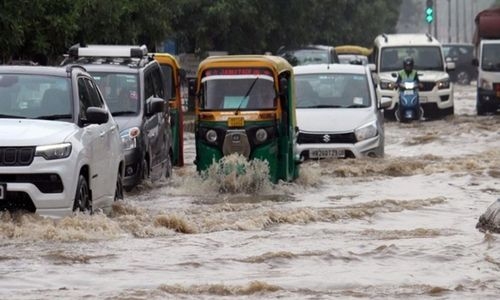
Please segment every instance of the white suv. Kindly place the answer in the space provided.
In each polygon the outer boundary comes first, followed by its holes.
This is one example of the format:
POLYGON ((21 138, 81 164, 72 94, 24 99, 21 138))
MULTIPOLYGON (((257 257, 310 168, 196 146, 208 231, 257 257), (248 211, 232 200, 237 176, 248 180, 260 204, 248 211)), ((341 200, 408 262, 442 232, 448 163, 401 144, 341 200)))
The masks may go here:
POLYGON ((375 80, 377 84, 377 92, 379 97, 388 97, 392 98, 392 104, 385 112, 386 117, 393 118, 395 109, 399 101, 399 95, 395 85, 397 72, 403 69, 403 60, 407 57, 412 57, 414 60, 414 68, 418 73, 419 79, 422 84, 419 94, 420 102, 424 110, 424 118, 454 115, 453 85, 450 82, 450 78, 447 72, 452 71, 455 67, 453 62, 445 62, 441 44, 429 34, 383 34, 376 37, 374 44, 373 58, 375 65, 371 67, 375 70, 375 80))
POLYGON ((62 217, 76 211, 91 212, 97 208, 108 209, 114 200, 123 197, 122 184, 124 157, 118 129, 92 77, 80 66, 69 66, 65 68, 26 66, 0 66, 0 209, 5 210, 21 209, 53 217, 62 217))

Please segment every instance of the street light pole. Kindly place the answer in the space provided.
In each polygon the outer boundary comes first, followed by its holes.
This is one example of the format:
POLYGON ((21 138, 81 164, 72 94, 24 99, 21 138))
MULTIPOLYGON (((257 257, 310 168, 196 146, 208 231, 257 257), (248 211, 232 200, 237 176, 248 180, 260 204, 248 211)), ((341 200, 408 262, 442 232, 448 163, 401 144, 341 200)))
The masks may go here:
POLYGON ((458 1, 460 0, 455 0, 456 10, 455 18, 456 20, 456 42, 458 43, 460 42, 459 29, 459 5, 458 1))
POLYGON ((434 25, 434 35, 437 40, 438 38, 438 26, 437 28, 438 17, 437 4, 437 0, 434 4, 433 2, 434 19, 433 21, 434 25))
POLYGON ((448 0, 448 43, 451 43, 451 0, 448 0))

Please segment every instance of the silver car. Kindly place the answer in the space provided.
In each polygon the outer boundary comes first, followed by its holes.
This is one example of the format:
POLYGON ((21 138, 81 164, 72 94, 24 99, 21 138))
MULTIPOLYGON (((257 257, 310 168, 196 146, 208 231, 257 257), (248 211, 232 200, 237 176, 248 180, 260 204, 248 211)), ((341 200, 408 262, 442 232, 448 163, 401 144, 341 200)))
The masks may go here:
POLYGON ((391 99, 384 97, 378 102, 370 70, 366 65, 332 64, 298 66, 294 67, 297 102, 297 118, 299 130, 297 138, 297 152, 302 159, 337 158, 384 157, 384 133, 383 108, 391 105, 391 99))

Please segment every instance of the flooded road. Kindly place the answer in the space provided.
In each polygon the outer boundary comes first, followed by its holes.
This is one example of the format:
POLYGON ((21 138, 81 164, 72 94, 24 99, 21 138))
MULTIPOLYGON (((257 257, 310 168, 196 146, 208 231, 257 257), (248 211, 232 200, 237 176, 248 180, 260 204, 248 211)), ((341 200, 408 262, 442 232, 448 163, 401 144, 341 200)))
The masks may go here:
POLYGON ((300 177, 296 183, 272 185, 261 178, 259 164, 248 179, 220 178, 215 171, 207 180, 200 179, 195 173, 193 136, 187 136, 187 166, 175 171, 175 178, 154 184, 146 184, 126 196, 126 201, 115 205, 111 215, 77 216, 56 221, 32 215, 4 214, 0 216, 0 299, 11 299, 261 299, 266 298, 311 299, 351 298, 418 299, 430 297, 440 299, 496 299, 500 290, 500 236, 475 230, 479 216, 500 195, 500 116, 476 117, 475 112, 475 88, 470 86, 455 88, 455 117, 444 120, 410 124, 386 123, 386 157, 382 159, 343 160, 308 162, 302 165, 300 177))

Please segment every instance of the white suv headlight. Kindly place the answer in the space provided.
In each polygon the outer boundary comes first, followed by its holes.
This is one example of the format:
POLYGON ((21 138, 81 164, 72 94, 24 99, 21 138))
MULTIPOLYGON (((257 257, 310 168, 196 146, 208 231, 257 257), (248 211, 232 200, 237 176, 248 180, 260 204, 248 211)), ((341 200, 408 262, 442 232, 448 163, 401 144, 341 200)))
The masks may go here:
POLYGON ((437 85, 438 89, 448 89, 450 86, 450 80, 448 79, 445 79, 437 81, 437 85))
POLYGON ((137 147, 137 141, 136 143, 137 138, 140 134, 140 129, 136 127, 134 127, 122 131, 120 135, 121 137, 122 144, 123 150, 128 150, 133 149, 137 147))
POLYGON ((66 158, 71 154, 72 146, 70 143, 62 143, 60 144, 48 145, 38 146, 36 147, 35 156, 40 156, 46 159, 46 160, 50 160, 66 158))
POLYGON ((371 122, 369 123, 364 125, 358 128, 354 131, 357 141, 360 141, 368 139, 376 136, 378 133, 377 127, 375 122, 371 122))
POLYGON ((381 80, 380 83, 380 88, 384 90, 392 90, 396 89, 396 85, 395 82, 390 81, 386 80, 381 80))

